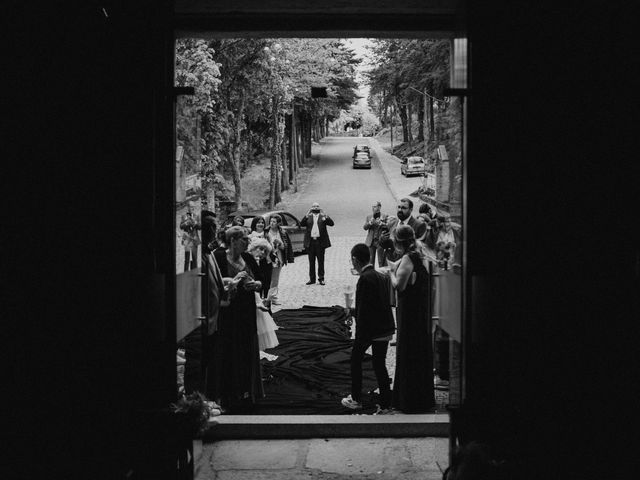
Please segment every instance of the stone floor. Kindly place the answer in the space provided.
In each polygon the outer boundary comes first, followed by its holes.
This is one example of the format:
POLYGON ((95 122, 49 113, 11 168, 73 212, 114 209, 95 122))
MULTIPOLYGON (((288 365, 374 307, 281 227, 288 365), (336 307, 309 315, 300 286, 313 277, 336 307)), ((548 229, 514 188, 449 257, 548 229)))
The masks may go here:
POLYGON ((439 480, 448 463, 448 438, 331 438, 267 440, 229 440, 197 445, 194 449, 196 479, 237 480, 268 480, 310 479, 317 480, 366 479, 389 480, 394 479, 419 480, 439 480))

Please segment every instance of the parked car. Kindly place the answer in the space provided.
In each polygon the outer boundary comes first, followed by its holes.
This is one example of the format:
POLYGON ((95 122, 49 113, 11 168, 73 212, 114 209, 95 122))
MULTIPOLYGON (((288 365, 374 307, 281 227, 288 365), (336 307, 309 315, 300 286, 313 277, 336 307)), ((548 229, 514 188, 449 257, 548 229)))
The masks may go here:
POLYGON ((401 163, 401 173, 406 176, 417 175, 424 175, 427 171, 426 165, 423 157, 417 156, 411 156, 403 159, 401 163))
POLYGON ((264 211, 242 212, 237 211, 229 214, 228 219, 224 226, 226 227, 230 226, 232 219, 236 216, 241 215, 245 220, 245 227, 250 228, 253 217, 261 216, 265 219, 265 223, 268 229, 268 219, 275 214, 279 215, 282 221, 281 226, 289 235, 294 253, 299 253, 304 252, 304 236, 306 231, 306 227, 301 226, 299 221, 294 215, 289 212, 280 210, 274 211, 264 211))
POLYGON ((353 156, 354 160, 358 153, 366 153, 369 157, 370 158, 371 157, 370 148, 368 145, 363 144, 359 144, 354 146, 354 151, 353 156))
POLYGON ((371 158, 367 153, 363 152, 359 152, 354 156, 353 161, 353 168, 364 168, 371 169, 371 158))

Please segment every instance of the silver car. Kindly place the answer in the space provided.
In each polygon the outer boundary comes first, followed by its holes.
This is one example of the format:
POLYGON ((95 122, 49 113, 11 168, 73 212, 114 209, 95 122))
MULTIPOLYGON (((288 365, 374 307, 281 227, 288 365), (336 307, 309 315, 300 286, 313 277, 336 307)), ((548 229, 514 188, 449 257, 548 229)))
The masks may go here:
POLYGON ((353 158, 353 168, 364 168, 371 169, 371 159, 368 153, 362 152, 358 152, 353 158))
POLYGON ((417 156, 410 156, 402 160, 401 165, 401 171, 402 175, 408 176, 415 175, 424 175, 427 171, 425 162, 423 157, 417 156))

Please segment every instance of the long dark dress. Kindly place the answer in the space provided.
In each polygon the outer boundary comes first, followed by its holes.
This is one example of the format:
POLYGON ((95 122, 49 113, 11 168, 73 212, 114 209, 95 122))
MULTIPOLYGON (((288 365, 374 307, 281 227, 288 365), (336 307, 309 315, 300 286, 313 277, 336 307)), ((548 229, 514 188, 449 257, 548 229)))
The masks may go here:
POLYGON ((396 367, 393 382, 393 396, 392 403, 393 407, 405 413, 423 413, 432 409, 435 404, 433 377, 433 359, 431 333, 432 324, 431 319, 432 314, 430 277, 417 252, 412 252, 408 254, 416 274, 416 281, 412 286, 408 283, 404 291, 398 293, 398 303, 396 311, 397 328, 396 367))
MULTIPOLYGON (((216 397, 220 399, 223 406, 232 410, 249 407, 258 399, 264 397, 261 374, 256 321, 256 304, 254 291, 247 291, 240 287, 230 301, 230 305, 221 309, 218 325, 217 337, 215 347, 216 397)), ((223 277, 234 277, 238 272, 232 265, 227 262, 226 252, 224 250, 214 252, 223 277)), ((246 265, 245 269, 253 279, 262 280, 260 271, 254 257, 244 252, 242 256, 246 265)))

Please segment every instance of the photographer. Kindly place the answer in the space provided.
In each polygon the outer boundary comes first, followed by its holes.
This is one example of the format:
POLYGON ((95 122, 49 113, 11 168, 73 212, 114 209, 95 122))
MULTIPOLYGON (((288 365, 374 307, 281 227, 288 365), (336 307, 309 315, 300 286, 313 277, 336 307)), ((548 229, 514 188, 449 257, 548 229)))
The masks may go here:
POLYGON ((306 284, 308 285, 315 284, 316 278, 315 264, 317 258, 318 264, 318 283, 325 286, 324 277, 324 267, 325 249, 331 246, 327 230, 327 226, 333 226, 334 222, 329 216, 325 214, 318 203, 314 202, 309 210, 300 222, 301 226, 306 227, 304 242, 304 246, 308 253, 309 263, 309 280, 306 284))
POLYGON ((199 237, 198 230, 200 229, 199 218, 193 215, 191 203, 190 205, 189 203, 187 212, 181 217, 180 228, 183 232, 181 242, 184 247, 184 272, 198 267, 198 247, 201 242, 199 237))
POLYGON ((387 225, 388 215, 381 212, 381 202, 377 201, 372 206, 372 214, 367 215, 363 228, 367 232, 367 236, 365 240, 365 244, 369 248, 370 260, 371 264, 375 267, 376 252, 378 259, 378 266, 384 266, 384 251, 379 245, 379 241, 381 233, 387 230, 387 225))

